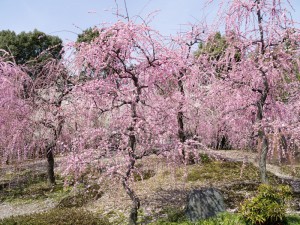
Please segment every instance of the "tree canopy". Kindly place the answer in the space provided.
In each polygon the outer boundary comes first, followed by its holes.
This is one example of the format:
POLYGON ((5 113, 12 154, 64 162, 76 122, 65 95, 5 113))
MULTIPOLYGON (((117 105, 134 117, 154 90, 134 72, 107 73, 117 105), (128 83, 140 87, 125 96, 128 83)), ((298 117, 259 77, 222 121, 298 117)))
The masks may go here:
MULTIPOLYGON (((0 31, 0 49, 4 50, 13 57, 13 61, 20 65, 20 64, 33 63, 38 60, 40 61, 49 58, 59 59, 61 56, 60 52, 62 49, 62 41, 59 37, 55 36, 48 35, 42 32, 35 29, 34 31, 30 32, 22 32, 17 35, 14 31, 6 30, 0 31)), ((1 56, 4 56, 5 53, 1 52, 1 56)))

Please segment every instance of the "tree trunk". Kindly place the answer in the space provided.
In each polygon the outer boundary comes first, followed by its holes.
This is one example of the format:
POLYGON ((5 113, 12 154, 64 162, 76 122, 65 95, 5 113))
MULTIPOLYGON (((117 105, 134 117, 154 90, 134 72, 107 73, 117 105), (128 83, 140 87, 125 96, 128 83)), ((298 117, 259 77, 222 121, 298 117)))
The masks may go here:
POLYGON ((132 202, 132 205, 129 217, 129 225, 137 225, 138 214, 138 210, 140 207, 140 201, 138 197, 135 193, 133 189, 131 189, 128 183, 128 181, 134 168, 135 163, 137 159, 136 153, 136 149, 137 139, 135 133, 135 128, 137 121, 137 104, 139 103, 140 99, 141 91, 141 87, 139 86, 138 79, 135 75, 132 74, 132 78, 134 85, 136 89, 136 94, 135 99, 131 104, 131 113, 132 123, 128 129, 130 133, 129 136, 128 144, 129 146, 128 155, 130 158, 130 164, 129 164, 125 175, 123 178, 122 182, 123 186, 130 198, 132 202))
MULTIPOLYGON (((180 102, 177 115, 178 131, 178 137, 181 143, 184 144, 186 140, 186 138, 184 130, 184 123, 183 118, 184 120, 184 115, 182 110, 183 108, 183 104, 184 103, 180 102)), ((178 84, 179 90, 181 94, 182 98, 184 98, 185 94, 184 88, 182 80, 183 76, 184 76, 183 73, 180 73, 180 77, 178 79, 178 84)), ((184 147, 182 150, 182 154, 184 161, 186 157, 186 153, 184 147)))
MULTIPOLYGON (((259 156, 259 167, 261 179, 262 184, 263 183, 267 183, 266 163, 268 150, 269 150, 268 140, 267 138, 263 127, 261 127, 258 132, 259 133, 259 137, 261 141, 261 148, 259 156)), ((260 72, 263 80, 263 89, 259 92, 261 95, 260 99, 257 104, 258 110, 257 118, 260 124, 260 126, 263 119, 263 110, 269 91, 269 84, 267 78, 266 71, 263 70, 261 66, 258 66, 260 72)), ((264 36, 263 23, 263 19, 261 10, 258 5, 262 4, 260 0, 257 0, 257 19, 260 36, 260 53, 262 56, 265 54, 266 48, 264 36)))
MULTIPOLYGON (((60 115, 57 117, 59 122, 58 123, 57 127, 53 126, 50 126, 50 128, 52 128, 54 133, 54 137, 53 141, 48 144, 46 148, 46 154, 48 164, 47 168, 47 172, 49 183, 53 186, 56 184, 54 170, 54 157, 53 150, 55 149, 57 142, 58 139, 61 133, 64 122, 64 119, 60 115)), ((60 100, 59 106, 61 105, 61 101, 60 100)))
POLYGON ((124 188, 129 196, 132 202, 132 205, 129 217, 129 225, 137 225, 138 214, 138 210, 140 207, 140 201, 139 199, 133 190, 129 187, 128 182, 128 178, 124 178, 122 183, 124 188))
POLYGON ((53 153, 52 148, 47 148, 47 163, 48 161, 47 169, 47 173, 49 182, 51 185, 55 185, 56 184, 54 170, 54 157, 53 153))
MULTIPOLYGON (((129 131, 132 132, 129 136, 129 148, 130 146, 129 154, 131 161, 130 159, 130 163, 128 166, 125 177, 123 177, 123 179, 122 183, 124 188, 132 201, 132 206, 129 217, 129 225, 137 225, 138 214, 138 210, 140 207, 140 201, 133 189, 131 189, 128 183, 128 181, 130 177, 136 161, 135 153, 136 145, 136 137, 134 133, 134 128, 133 126, 129 128, 129 131)), ((136 121, 136 108, 134 102, 132 105, 132 109, 134 121, 134 124, 136 121)))
POLYGON ((263 132, 262 137, 261 150, 259 158, 259 166, 261 181, 263 183, 268 183, 267 175, 266 164, 268 150, 269 146, 268 145, 268 141, 266 136, 263 132))

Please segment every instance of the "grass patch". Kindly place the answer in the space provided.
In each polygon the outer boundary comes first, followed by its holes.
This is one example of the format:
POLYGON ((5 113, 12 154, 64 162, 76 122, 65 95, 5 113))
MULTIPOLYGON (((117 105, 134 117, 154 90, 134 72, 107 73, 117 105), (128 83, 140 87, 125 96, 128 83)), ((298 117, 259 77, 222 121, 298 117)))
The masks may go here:
MULTIPOLYGON (((233 181, 246 180, 250 180, 259 181, 260 180, 258 168, 250 164, 246 165, 242 170, 242 162, 228 162, 216 161, 212 161, 204 164, 191 165, 187 166, 187 176, 186 178, 188 182, 192 182, 199 181, 204 182, 208 181, 212 183, 217 182, 217 183, 224 182, 229 183, 227 182, 233 181)), ((184 168, 179 168, 176 172, 176 177, 182 177, 184 174, 184 168)), ((270 173, 268 173, 269 179, 271 183, 277 183, 276 178, 270 173)))
POLYGON ((244 168, 243 173, 241 178, 241 173, 242 163, 238 162, 229 162, 213 161, 208 163, 190 166, 187 170, 187 182, 204 181, 209 180, 210 182, 214 182, 230 181, 234 180, 235 181, 240 179, 249 180, 259 180, 259 175, 258 171, 253 165, 248 165, 244 168))
POLYGON ((90 212, 85 211, 81 209, 54 209, 47 212, 28 215, 24 215, 20 216, 12 217, 6 219, 0 220, 0 225, 54 225, 52 224, 59 225, 110 225, 110 224, 107 218, 99 217, 95 215, 90 212))
POLYGON ((287 224, 290 225, 299 225, 300 223, 300 216, 298 215, 290 215, 286 217, 287 224))
MULTIPOLYGON (((181 218, 177 221, 171 221, 167 218, 159 220, 150 224, 151 225, 251 225, 243 219, 243 217, 238 214, 225 213, 221 213, 216 217, 203 220, 200 220, 196 222, 191 222, 181 218)), ((288 215, 286 218, 285 223, 282 224, 285 225, 299 225, 300 223, 300 216, 296 215, 288 215)))

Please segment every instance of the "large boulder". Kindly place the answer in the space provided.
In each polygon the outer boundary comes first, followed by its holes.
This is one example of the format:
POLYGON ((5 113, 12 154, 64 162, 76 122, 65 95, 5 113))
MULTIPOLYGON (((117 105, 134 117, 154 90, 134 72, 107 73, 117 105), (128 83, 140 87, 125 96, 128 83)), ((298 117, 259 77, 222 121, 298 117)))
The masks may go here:
POLYGON ((194 190, 188 195, 188 201, 185 214, 187 218, 192 221, 196 221, 198 220, 216 216, 217 213, 225 211, 225 206, 222 194, 217 190, 213 188, 204 188, 206 189, 194 190))

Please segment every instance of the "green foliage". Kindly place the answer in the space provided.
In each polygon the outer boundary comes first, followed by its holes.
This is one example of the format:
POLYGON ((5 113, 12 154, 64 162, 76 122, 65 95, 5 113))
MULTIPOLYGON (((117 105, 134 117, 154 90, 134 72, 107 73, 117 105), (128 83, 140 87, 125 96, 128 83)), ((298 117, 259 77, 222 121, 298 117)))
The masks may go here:
POLYGON ((206 163, 211 163, 212 161, 212 159, 206 154, 199 154, 201 163, 208 164, 206 163))
MULTIPOLYGON (((17 36, 15 32, 8 30, 4 30, 0 32, 0 49, 3 49, 9 53, 11 53, 12 54, 17 52, 18 51, 17 42, 17 36)), ((5 53, 0 53, 1 56, 5 55, 3 54, 5 53)))
POLYGON ((83 225, 81 224, 88 225, 110 225, 109 221, 105 218, 99 217, 89 212, 85 211, 81 209, 54 209, 47 212, 41 213, 37 213, 29 215, 18 216, 12 217, 6 219, 0 220, 0 225, 56 225, 83 225))
POLYGON ((89 28, 85 30, 84 29, 83 33, 78 35, 76 42, 79 43, 83 42, 87 43, 91 43, 95 38, 99 36, 99 32, 98 31, 91 28, 89 28))
MULTIPOLYGON (((195 56, 198 57, 201 55, 206 56, 215 68, 217 73, 217 77, 221 78, 223 72, 227 72, 231 69, 233 60, 237 62, 241 60, 241 51, 235 47, 229 45, 228 38, 232 39, 236 35, 232 32, 231 36, 222 36, 220 32, 217 32, 209 37, 206 42, 202 43, 199 44, 198 49, 195 53, 195 56), (223 62, 220 66, 219 61, 226 59, 226 66, 223 62), (232 49, 234 50, 229 50, 232 49)), ((226 143, 223 143, 229 145, 229 141, 225 139, 226 143)), ((225 147, 228 148, 229 146, 225 147)))
MULTIPOLYGON (((17 64, 23 64, 28 63, 32 65, 50 58, 60 59, 60 52, 62 49, 62 41, 59 37, 55 36, 47 35, 44 33, 35 29, 33 32, 21 32, 19 35, 12 31, 6 30, 0 31, 0 49, 3 49, 12 55, 17 64)), ((2 55, 4 53, 0 53, 2 55)))
POLYGON ((286 208, 286 203, 291 197, 291 190, 289 186, 279 186, 277 187, 269 185, 263 184, 259 187, 257 195, 254 198, 246 200, 241 206, 240 212, 243 217, 251 224, 270 225, 282 224, 285 218, 286 208))
POLYGON ((218 32, 216 33, 210 37, 206 43, 200 43, 199 46, 198 51, 196 51, 195 55, 198 56, 202 54, 205 54, 209 56, 211 60, 216 60, 218 61, 224 54, 228 45, 228 44, 225 38, 223 37, 222 36, 220 32, 218 32))

